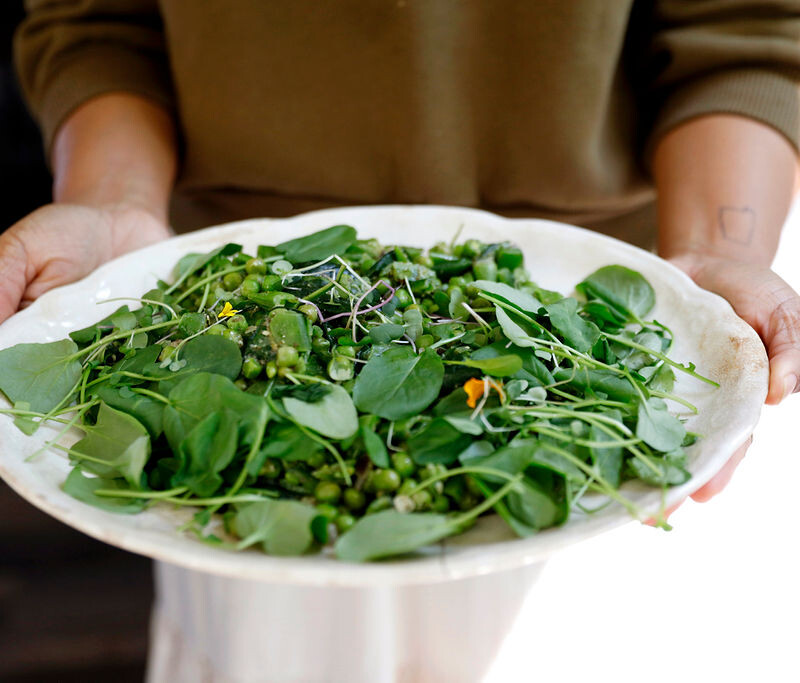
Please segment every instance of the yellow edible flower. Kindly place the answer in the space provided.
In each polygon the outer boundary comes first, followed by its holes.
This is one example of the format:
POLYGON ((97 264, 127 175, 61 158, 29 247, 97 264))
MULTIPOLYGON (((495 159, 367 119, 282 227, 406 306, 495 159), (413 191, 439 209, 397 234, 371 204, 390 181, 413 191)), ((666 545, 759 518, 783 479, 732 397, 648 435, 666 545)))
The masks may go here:
POLYGON ((479 379, 475 378, 471 378, 462 386, 467 395, 467 405, 471 408, 475 408, 479 399, 483 397, 486 391, 493 389, 497 392, 502 403, 505 399, 505 395, 501 384, 490 378, 479 379))
POLYGON ((219 314, 217 318, 222 318, 231 317, 240 312, 239 310, 233 308, 230 302, 225 302, 223 309, 219 314))

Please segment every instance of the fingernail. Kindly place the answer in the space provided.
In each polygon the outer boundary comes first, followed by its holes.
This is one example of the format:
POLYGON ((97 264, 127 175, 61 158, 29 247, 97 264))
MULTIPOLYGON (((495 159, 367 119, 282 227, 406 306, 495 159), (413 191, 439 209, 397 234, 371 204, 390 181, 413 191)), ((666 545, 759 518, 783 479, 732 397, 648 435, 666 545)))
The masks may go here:
POLYGON ((798 382, 797 376, 793 374, 788 375, 784 381, 783 394, 781 400, 785 399, 794 392, 798 382))

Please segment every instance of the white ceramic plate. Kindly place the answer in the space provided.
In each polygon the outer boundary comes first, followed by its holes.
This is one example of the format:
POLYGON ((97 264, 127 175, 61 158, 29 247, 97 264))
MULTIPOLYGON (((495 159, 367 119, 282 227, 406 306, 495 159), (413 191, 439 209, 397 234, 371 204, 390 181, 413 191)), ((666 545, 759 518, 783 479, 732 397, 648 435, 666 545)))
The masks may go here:
MULTIPOLYGON (((602 265, 621 264, 641 271, 655 288, 658 302, 652 316, 673 328, 676 337, 672 358, 695 362, 699 372, 721 383, 718 390, 680 374, 676 390, 701 409, 686 426, 705 437, 690 449, 691 481, 668 492, 665 504, 675 503, 710 479, 751 432, 758 419, 767 388, 768 366, 763 346, 754 331, 736 316, 726 301, 695 286, 682 272, 651 254, 611 238, 555 222, 529 219, 505 219, 485 212, 461 208, 404 206, 349 208, 319 211, 287 219, 256 219, 207 229, 134 252, 107 264, 80 282, 50 292, 0 326, 0 349, 24 342, 54 341, 107 315, 121 304, 102 302, 113 297, 138 296, 153 287, 158 278, 168 278, 174 263, 186 252, 207 251, 224 242, 236 241, 252 252, 259 243, 273 244, 342 222, 355 226, 361 237, 377 237, 383 242, 428 246, 451 237, 462 227, 461 238, 477 238, 487 242, 510 240, 522 247, 532 279, 544 287, 567 293, 584 277, 602 265)), ((496 516, 485 517, 470 532, 433 546, 414 558, 363 565, 344 563, 324 554, 293 558, 274 558, 257 551, 233 552, 213 548, 175 530, 192 513, 159 504, 138 515, 116 515, 85 505, 61 492, 60 486, 70 469, 65 456, 53 450, 25 462, 56 431, 42 427, 33 438, 22 435, 7 416, 0 416, 0 475, 24 498, 59 520, 105 542, 161 560, 221 575, 297 584, 347 586, 428 583, 488 573, 542 560, 558 549, 631 520, 625 511, 616 505, 589 516, 574 511, 568 523, 526 539, 515 538, 496 516)), ((645 510, 655 512, 661 504, 661 491, 627 483, 623 492, 645 510)), ((73 441, 81 434, 77 431, 68 438, 73 441)))

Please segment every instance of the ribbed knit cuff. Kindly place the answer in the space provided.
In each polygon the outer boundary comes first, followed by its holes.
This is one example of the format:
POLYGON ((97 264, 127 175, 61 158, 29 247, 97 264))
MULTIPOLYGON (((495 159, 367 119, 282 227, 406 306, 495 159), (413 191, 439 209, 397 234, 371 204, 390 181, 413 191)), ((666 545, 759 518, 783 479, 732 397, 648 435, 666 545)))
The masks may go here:
POLYGON ((83 47, 68 58, 50 75, 49 82, 41 90, 39 101, 30 102, 40 125, 48 158, 56 132, 65 119, 80 105, 92 98, 105 93, 122 91, 144 96, 173 112, 174 102, 170 76, 166 65, 143 56, 140 52, 128 49, 123 46, 98 44, 83 47))
POLYGON ((693 80, 677 88, 667 99, 659 111, 645 148, 645 161, 647 168, 651 168, 653 154, 658 141, 672 129, 689 120, 703 115, 724 113, 742 115, 762 122, 772 127, 785 136, 795 149, 800 148, 800 87, 794 78, 774 71, 756 68, 738 68, 713 73, 693 80))

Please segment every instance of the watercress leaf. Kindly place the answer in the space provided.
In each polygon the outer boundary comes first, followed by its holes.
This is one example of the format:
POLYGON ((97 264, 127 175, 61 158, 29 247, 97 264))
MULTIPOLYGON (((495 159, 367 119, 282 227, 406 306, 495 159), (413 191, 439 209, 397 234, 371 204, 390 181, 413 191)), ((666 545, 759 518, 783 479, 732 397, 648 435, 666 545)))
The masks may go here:
POLYGON ((481 435, 484 429, 481 423, 478 419, 471 419, 471 413, 462 413, 460 414, 451 414, 444 416, 444 419, 452 426, 460 432, 474 436, 481 435))
MULTIPOLYGON (((466 465, 483 467, 501 471, 511 475, 515 475, 525 470, 533 461, 535 453, 538 447, 538 443, 535 439, 517 440, 513 445, 502 447, 487 455, 478 456, 465 452, 460 455, 461 462, 466 465)), ((472 475, 494 484, 503 484, 507 482, 506 478, 488 474, 472 475)))
POLYGON ((0 389, 12 403, 23 401, 29 403, 31 411, 46 413, 67 399, 81 376, 81 362, 73 356, 79 349, 73 340, 65 340, 41 344, 20 344, 0 351, 0 389))
POLYGON ((136 350, 113 365, 109 373, 109 383, 113 385, 121 384, 132 385, 142 384, 147 381, 122 375, 122 371, 147 377, 154 380, 171 374, 158 366, 157 361, 163 347, 157 344, 153 344, 141 349, 136 350))
POLYGON ((216 335, 203 335, 190 340, 185 344, 180 352, 180 360, 186 362, 183 366, 159 383, 159 391, 166 395, 175 387, 190 376, 199 373, 211 373, 223 376, 232 380, 236 379, 240 372, 242 364, 242 356, 237 344, 232 341, 216 335))
POLYGON ((141 488, 142 472, 151 450, 150 438, 145 428, 134 418, 101 402, 95 425, 82 424, 81 429, 85 430, 86 435, 72 446, 70 457, 79 461, 82 469, 104 478, 124 478, 132 488, 141 488))
POLYGON ((463 465, 472 464, 472 461, 478 458, 482 458, 487 456, 494 452, 495 448, 490 442, 482 440, 474 441, 463 451, 459 455, 458 460, 463 465))
POLYGON ((236 512, 232 521, 232 528, 235 534, 244 540, 237 547, 241 549, 259 543, 267 554, 279 556, 293 556, 302 555, 310 549, 315 539, 311 524, 320 516, 314 507, 299 502, 288 500, 265 500, 241 506, 236 512))
POLYGON ((284 408, 291 418, 300 424, 332 439, 345 439, 355 434, 359 427, 357 413, 350 395, 342 386, 334 384, 330 386, 328 391, 320 400, 309 402, 292 397, 287 397, 282 400, 284 408))
POLYGON ((366 424, 361 426, 361 434, 366 452, 368 456, 375 466, 382 468, 387 468, 391 467, 389 456, 385 445, 383 441, 373 430, 368 428, 366 424))
POLYGON ((370 327, 369 335, 373 342, 380 344, 385 344, 402 337, 405 331, 404 325, 402 325, 391 323, 383 323, 371 328, 370 327))
POLYGON ((635 320, 643 317, 655 306, 655 293, 649 282, 638 272, 620 265, 611 265, 600 268, 576 286, 576 289, 588 298, 596 298, 604 301, 627 318, 635 320))
POLYGON ((349 530, 338 539, 334 547, 337 557, 342 560, 354 562, 361 562, 410 553, 419 548, 436 542, 456 532, 459 528, 444 515, 432 513, 400 513, 394 510, 387 510, 363 517, 349 530))
POLYGON ((179 260, 173 274, 177 279, 171 288, 174 289, 186 279, 190 275, 206 266, 218 256, 226 256, 234 254, 242 250, 241 245, 234 243, 227 243, 207 253, 202 254, 194 253, 186 255, 179 260))
POLYGON ((613 400, 630 403, 634 402, 639 395, 629 380, 622 376, 611 371, 602 369, 594 370, 588 370, 584 368, 560 368, 553 372, 554 379, 558 382, 565 382, 588 395, 597 394, 603 394, 613 400))
POLYGON ((465 366, 481 370, 484 374, 496 377, 504 377, 513 376, 522 369, 523 365, 522 358, 514 353, 509 354, 483 358, 473 358, 462 361, 458 361, 455 363, 465 366))
MULTIPOLYGON (((545 447, 540 447, 535 450, 532 459, 532 464, 545 468, 562 476, 574 482, 581 483, 586 480, 586 475, 571 459, 566 457, 560 453, 545 447)), ((568 446, 560 445, 560 449, 569 453, 570 449, 568 446)))
POLYGON ((187 486, 196 496, 205 497, 213 495, 223 483, 220 473, 230 464, 236 454, 238 430, 237 415, 229 410, 225 409, 219 412, 211 413, 193 427, 179 446, 183 467, 172 479, 172 487, 187 486))
POLYGON ((379 355, 371 357, 356 379, 353 391, 353 398, 356 407, 363 412, 374 414, 389 420, 404 419, 420 413, 438 396, 444 375, 444 365, 434 350, 427 350, 417 356, 408 346, 391 348, 379 355))
POLYGON ((647 382, 647 386, 655 391, 668 392, 672 392, 675 381, 675 375, 673 369, 665 363, 656 370, 647 382))
POLYGON ((523 523, 527 527, 535 529, 543 529, 559 523, 564 518, 563 507, 557 503, 544 487, 529 477, 524 477, 518 488, 509 492, 506 498, 507 507, 512 516, 523 523))
MULTIPOLYGON (((646 352, 634 349, 622 362, 624 366, 633 371, 639 371, 657 361, 652 355, 646 352)), ((634 336, 632 341, 656 352, 660 353, 662 348, 661 339, 657 334, 649 331, 645 331, 634 336)))
MULTIPOLYGON (((41 423, 39 420, 34 420, 33 416, 15 415, 13 421, 15 426, 21 431, 28 436, 34 434, 38 429, 41 423)), ((14 404, 14 410, 25 411, 29 411, 31 410, 29 402, 23 401, 19 401, 14 404)))
POLYGON ((266 458, 277 458, 289 461, 307 461, 324 447, 305 434, 295 425, 291 423, 275 424, 267 432, 265 441, 256 457, 248 463, 247 470, 251 476, 256 476, 262 467, 266 458))
POLYGON ((82 473, 80 467, 74 467, 69 474, 61 487, 65 493, 82 502, 110 512, 125 514, 135 514, 141 512, 147 504, 147 500, 122 497, 100 496, 94 493, 98 490, 114 490, 127 491, 131 489, 123 479, 108 479, 100 477, 85 477, 82 473))
POLYGON ((674 450, 680 446, 686 434, 684 426, 679 419, 669 413, 665 402, 659 398, 651 397, 644 402, 640 400, 636 428, 636 435, 655 450, 667 452, 674 450))
POLYGON ((472 285, 483 293, 487 293, 492 297, 514 306, 524 312, 531 313, 537 313, 542 306, 542 303, 526 292, 503 283, 484 280, 476 280, 472 285))
POLYGON ((517 346, 522 347, 533 347, 537 345, 537 341, 530 336, 521 326, 511 319, 504 309, 495 304, 495 314, 503 332, 508 339, 510 341, 517 346))
POLYGON ((409 453, 416 464, 421 465, 434 463, 449 464, 455 462, 463 451, 469 446, 471 439, 470 434, 465 434, 454 426, 444 418, 436 418, 422 429, 414 434, 407 442, 409 453))
POLYGON ((164 412, 164 432, 173 451, 177 452, 180 444, 192 428, 210 413, 228 408, 239 415, 239 443, 249 444, 259 437, 258 431, 262 416, 262 411, 266 409, 265 398, 240 391, 230 379, 221 375, 208 373, 197 373, 183 380, 169 392, 169 403, 164 412))
POLYGON ((649 460, 659 470, 658 474, 647 464, 636 458, 628 460, 628 466, 634 475, 646 483, 653 486, 673 486, 682 484, 689 480, 691 475, 686 469, 682 458, 656 457, 649 460))
MULTIPOLYGON (((591 441, 609 444, 590 448, 590 452, 594 463, 601 478, 615 488, 619 488, 623 461, 623 448, 615 444, 617 440, 613 436, 602 430, 593 424, 590 428, 590 437, 591 441)), ((622 417, 618 410, 603 412, 603 414, 622 423, 622 417)))
POLYGON ((125 386, 115 387, 102 385, 95 390, 95 395, 111 407, 135 418, 145 427, 152 438, 156 440, 163 430, 163 415, 165 407, 165 403, 149 396, 135 393, 125 386))
POLYGON ((356 231, 353 227, 346 225, 337 225, 300 238, 291 240, 278 244, 276 248, 291 262, 295 264, 310 261, 316 261, 325 259, 334 254, 341 254, 356 241, 357 235, 356 231))
POLYGON ((558 332, 569 345, 583 353, 589 351, 601 335, 599 328, 593 323, 582 318, 577 314, 578 301, 570 297, 548 305, 544 307, 550 319, 552 328, 558 332))
POLYGON ((496 342, 492 344, 478 349, 471 356, 473 360, 478 360, 497 357, 511 354, 516 355, 522 360, 522 368, 512 375, 515 379, 524 380, 536 386, 549 386, 555 382, 553 376, 544 364, 530 350, 513 346, 506 348, 504 342, 496 342))
POLYGON ((112 331, 114 327, 113 318, 120 314, 129 312, 129 306, 123 305, 107 317, 85 328, 69 333, 69 337, 75 342, 80 345, 84 345, 93 342, 104 334, 112 331))

